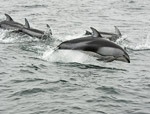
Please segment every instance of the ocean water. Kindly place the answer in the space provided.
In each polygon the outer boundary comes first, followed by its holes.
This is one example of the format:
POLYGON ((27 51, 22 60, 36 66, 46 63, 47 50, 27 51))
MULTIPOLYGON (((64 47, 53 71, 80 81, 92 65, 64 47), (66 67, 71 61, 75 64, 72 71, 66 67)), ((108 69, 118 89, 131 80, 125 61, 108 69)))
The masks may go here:
POLYGON ((16 22, 24 23, 24 18, 27 18, 32 28, 33 27, 45 31, 47 23, 51 26, 53 34, 53 41, 41 41, 37 39, 26 35, 12 34, 7 30, 0 29, 0 114, 150 114, 150 32, 150 17, 149 13, 150 9, 149 5, 150 1, 148 0, 69 0, 33 0, 29 1, 21 0, 1 0, 0 15, 0 21, 5 19, 4 13, 8 13, 16 22), (82 37, 86 30, 90 30, 90 27, 94 27, 102 31, 114 32, 114 26, 118 27, 123 35, 116 43, 125 48, 127 51, 131 59, 131 63, 127 63, 116 61, 109 63, 97 61, 95 58, 78 51, 54 51, 57 46, 63 41, 72 39, 82 37))

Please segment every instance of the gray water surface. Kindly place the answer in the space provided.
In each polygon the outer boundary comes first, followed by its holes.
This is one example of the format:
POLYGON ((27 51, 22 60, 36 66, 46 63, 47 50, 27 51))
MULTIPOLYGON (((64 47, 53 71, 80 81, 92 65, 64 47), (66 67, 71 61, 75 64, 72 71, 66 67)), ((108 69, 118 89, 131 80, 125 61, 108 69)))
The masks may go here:
POLYGON ((0 114, 150 114, 150 60, 149 62, 150 54, 150 17, 149 13, 150 9, 149 5, 150 1, 148 0, 69 0, 32 0, 28 1, 22 0, 1 0, 0 15, 0 21, 5 19, 4 13, 8 13, 16 22, 24 23, 24 18, 27 18, 32 28, 33 27, 45 31, 46 29, 46 24, 50 25, 52 29, 54 41, 52 42, 44 42, 26 35, 10 34, 9 31, 0 29, 0 114), (119 28, 123 35, 116 43, 126 48, 131 60, 130 64, 122 62, 116 61, 109 63, 97 61, 95 58, 81 52, 75 51, 54 51, 57 45, 64 41, 83 36, 84 32, 91 27, 94 27, 102 31, 114 32, 114 25, 119 28))

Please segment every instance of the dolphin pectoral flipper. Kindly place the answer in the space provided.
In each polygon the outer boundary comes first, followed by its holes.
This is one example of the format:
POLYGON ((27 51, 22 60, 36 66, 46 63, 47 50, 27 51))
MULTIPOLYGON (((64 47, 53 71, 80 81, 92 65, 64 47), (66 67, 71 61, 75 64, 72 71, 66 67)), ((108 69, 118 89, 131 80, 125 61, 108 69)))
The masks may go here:
POLYGON ((107 59, 106 58, 105 62, 111 62, 117 59, 117 57, 111 57, 107 59))
POLYGON ((94 37, 98 37, 102 38, 101 34, 94 28, 92 27, 90 27, 93 33, 92 36, 94 37))
POLYGON ((6 18, 6 21, 13 21, 13 19, 7 14, 5 14, 6 18))
POLYGON ((99 61, 110 62, 114 61, 117 57, 109 57, 107 58, 98 58, 97 60, 99 61))
POLYGON ((122 35, 119 29, 115 26, 114 25, 115 29, 115 32, 118 36, 119 37, 123 36, 122 35))
POLYGON ((30 28, 30 25, 27 19, 25 17, 25 26, 26 28, 30 28))

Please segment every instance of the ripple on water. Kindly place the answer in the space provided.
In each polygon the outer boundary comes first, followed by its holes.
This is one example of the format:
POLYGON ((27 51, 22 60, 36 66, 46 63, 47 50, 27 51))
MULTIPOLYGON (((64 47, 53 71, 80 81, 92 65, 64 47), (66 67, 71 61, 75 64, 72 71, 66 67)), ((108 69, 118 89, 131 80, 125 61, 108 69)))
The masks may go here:
POLYGON ((42 5, 38 4, 40 5, 37 4, 33 5, 26 5, 21 7, 30 8, 45 8, 49 6, 47 5, 42 4, 44 5, 42 5))
POLYGON ((112 87, 100 86, 102 87, 97 87, 96 90, 101 90, 107 93, 108 94, 115 94, 119 95, 119 92, 116 88, 112 87))
POLYGON ((21 69, 20 68, 20 72, 25 73, 33 74, 35 73, 29 70, 21 69))
POLYGON ((43 82, 42 84, 47 84, 54 83, 58 84, 56 83, 67 83, 69 81, 65 80, 60 79, 60 80, 48 81, 43 82))
POLYGON ((19 79, 17 80, 11 80, 11 82, 15 83, 19 83, 26 82, 24 83, 28 82, 31 82, 44 81, 44 79, 36 78, 28 78, 24 80, 19 79))
POLYGON ((35 70, 39 70, 40 68, 37 66, 33 64, 29 65, 26 66, 28 67, 35 70))
POLYGON ((4 72, 0 72, 0 75, 4 75, 9 73, 4 72))
POLYGON ((103 69, 114 70, 127 71, 125 69, 121 69, 110 67, 104 67, 96 65, 90 64, 83 64, 74 62, 68 63, 56 62, 56 64, 59 64, 61 66, 73 67, 77 67, 81 69, 103 69))
POLYGON ((11 95, 11 97, 15 96, 19 96, 30 95, 37 93, 39 93, 43 92, 43 93, 47 91, 45 89, 37 88, 31 88, 33 89, 28 89, 19 91, 14 93, 14 94, 11 95))

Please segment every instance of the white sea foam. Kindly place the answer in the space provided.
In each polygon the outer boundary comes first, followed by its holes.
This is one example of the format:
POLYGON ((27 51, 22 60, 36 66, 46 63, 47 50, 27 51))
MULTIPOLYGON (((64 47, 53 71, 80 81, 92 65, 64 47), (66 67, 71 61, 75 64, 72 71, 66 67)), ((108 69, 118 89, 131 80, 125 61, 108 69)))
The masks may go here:
POLYGON ((141 42, 140 42, 135 45, 129 45, 127 46, 128 48, 136 51, 149 50, 150 50, 150 34, 148 34, 146 38, 143 38, 141 42))
POLYGON ((8 32, 10 31, 6 30, 0 30, 0 42, 5 43, 10 43, 14 41, 15 40, 15 36, 10 37, 10 34, 8 32))
POLYGON ((96 58, 84 53, 80 52, 81 51, 69 50, 58 50, 54 48, 53 49, 51 48, 47 50, 43 53, 43 54, 41 58, 48 61, 53 62, 64 62, 64 63, 68 62, 66 63, 70 62, 85 63, 91 63, 96 62, 96 58))
POLYGON ((31 41, 37 41, 38 39, 37 38, 33 38, 29 36, 24 34, 12 33, 10 32, 12 31, 6 30, 1 29, 0 32, 0 42, 3 43, 11 43, 18 42, 31 41))

